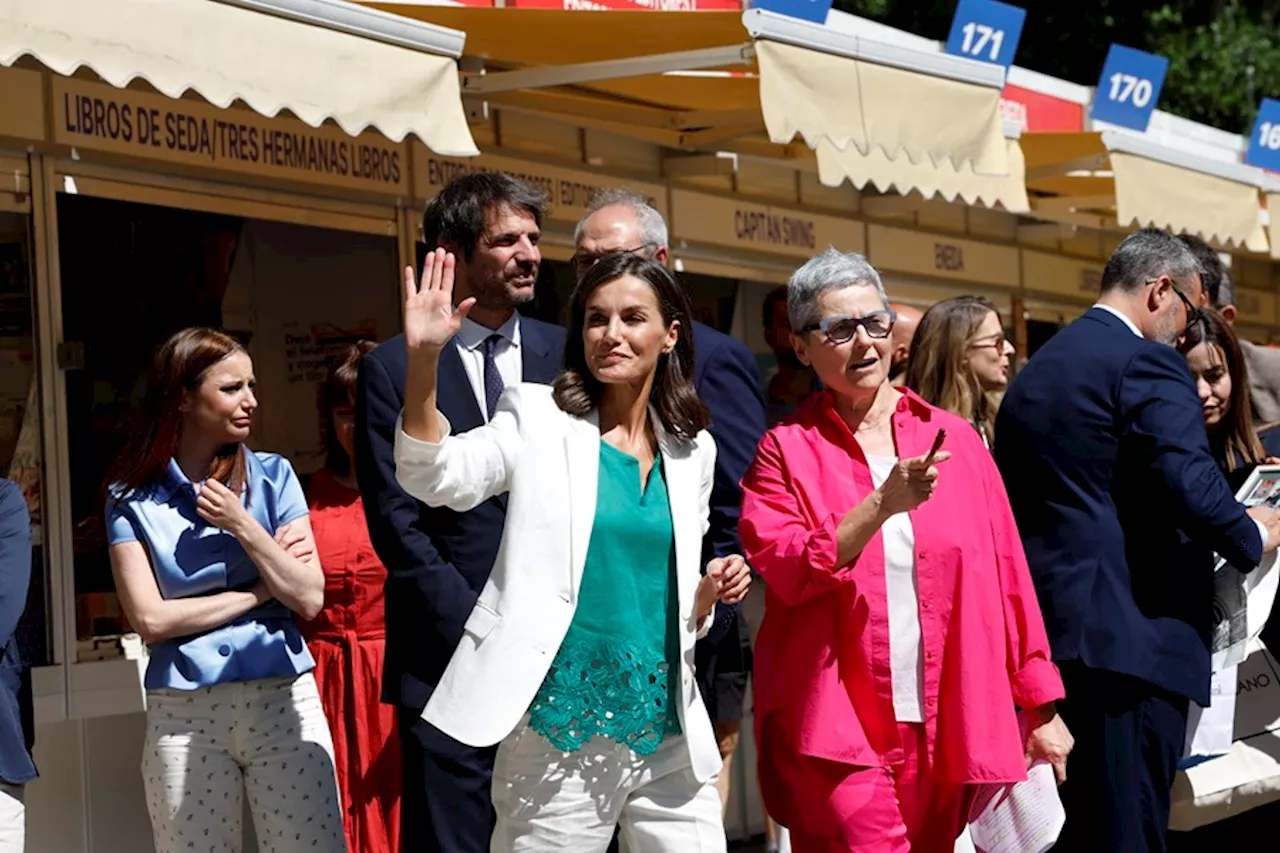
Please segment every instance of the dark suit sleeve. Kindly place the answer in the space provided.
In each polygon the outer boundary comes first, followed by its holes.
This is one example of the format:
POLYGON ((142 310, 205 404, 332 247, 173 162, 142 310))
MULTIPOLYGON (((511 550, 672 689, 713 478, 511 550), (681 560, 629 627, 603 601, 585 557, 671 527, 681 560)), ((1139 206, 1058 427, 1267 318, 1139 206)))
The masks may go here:
MULTIPOLYGON (((1150 464, 1154 473, 1161 479, 1171 498, 1172 521, 1198 542, 1213 549, 1239 570, 1249 571, 1261 561, 1263 544, 1256 524, 1246 514, 1211 455, 1204 426, 1202 409, 1183 359, 1172 347, 1142 347, 1126 368, 1121 387, 1120 402, 1127 434, 1150 464)), ((1161 512, 1158 501, 1152 500, 1152 512, 1161 512)))
POLYGON ((29 513, 20 488, 9 480, 0 480, 0 649, 8 645, 13 636, 26 605, 31 566, 31 537, 29 513))
MULTIPOLYGON (((716 471, 711 498, 709 530, 704 541, 704 558, 743 553, 737 530, 742 500, 740 483, 753 459, 758 444, 766 429, 764 406, 754 357, 745 346, 729 338, 724 344, 708 353, 698 393, 710 412, 712 421, 709 430, 717 445, 716 471)), ((703 642, 717 644, 736 626, 737 608, 718 604, 716 617, 703 642)))
POLYGON ((355 433, 356 469, 371 539, 378 557, 385 565, 399 595, 411 595, 418 599, 406 607, 432 623, 441 637, 455 647, 478 597, 458 570, 440 556, 430 537, 420 528, 421 505, 401 489, 395 478, 394 429, 402 407, 400 394, 373 353, 361 360, 357 385, 357 420, 355 433))

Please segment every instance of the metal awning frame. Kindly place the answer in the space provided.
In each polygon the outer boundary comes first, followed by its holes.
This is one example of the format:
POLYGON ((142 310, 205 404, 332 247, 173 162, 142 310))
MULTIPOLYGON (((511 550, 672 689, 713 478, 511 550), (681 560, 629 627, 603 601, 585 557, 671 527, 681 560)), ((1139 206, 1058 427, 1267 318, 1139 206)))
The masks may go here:
MULTIPOLYGON (((755 61, 754 40, 768 40, 855 60, 875 63, 915 72, 999 89, 1003 88, 1005 73, 1001 67, 949 55, 928 53, 830 30, 823 26, 759 9, 748 9, 741 15, 744 28, 751 41, 715 48, 631 57, 623 59, 485 73, 483 69, 462 74, 463 94, 478 95, 590 83, 675 72, 750 66, 755 61)), ((224 0, 228 2, 283 2, 287 0, 224 0)), ((321 2, 317 0, 288 0, 292 2, 321 2)))
POLYGON ((360 6, 346 0, 213 0, 220 3, 378 41, 404 48, 458 59, 464 53, 465 33, 460 31, 360 6))

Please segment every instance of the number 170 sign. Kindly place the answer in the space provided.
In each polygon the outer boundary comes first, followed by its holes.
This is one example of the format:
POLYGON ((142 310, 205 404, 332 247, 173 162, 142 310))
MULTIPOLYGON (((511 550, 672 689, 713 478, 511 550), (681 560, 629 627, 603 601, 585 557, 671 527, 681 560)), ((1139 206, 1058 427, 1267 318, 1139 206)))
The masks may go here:
POLYGON ((1169 63, 1164 57, 1113 44, 1109 49, 1097 87, 1092 110, 1092 119, 1145 132, 1157 103, 1169 63))

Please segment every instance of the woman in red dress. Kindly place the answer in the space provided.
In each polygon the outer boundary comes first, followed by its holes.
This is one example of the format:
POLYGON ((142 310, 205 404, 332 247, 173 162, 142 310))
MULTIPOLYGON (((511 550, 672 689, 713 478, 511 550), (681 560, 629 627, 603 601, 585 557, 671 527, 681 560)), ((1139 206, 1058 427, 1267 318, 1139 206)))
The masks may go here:
POLYGON ((315 675, 333 737, 348 849, 353 853, 398 853, 401 788, 400 756, 394 707, 380 703, 382 672, 385 649, 384 588, 386 573, 371 544, 353 465, 354 392, 359 361, 375 344, 364 341, 351 345, 332 361, 322 392, 321 411, 325 427, 327 465, 312 476, 309 491, 310 518, 326 580, 323 610, 312 622, 299 622, 316 663, 315 675))

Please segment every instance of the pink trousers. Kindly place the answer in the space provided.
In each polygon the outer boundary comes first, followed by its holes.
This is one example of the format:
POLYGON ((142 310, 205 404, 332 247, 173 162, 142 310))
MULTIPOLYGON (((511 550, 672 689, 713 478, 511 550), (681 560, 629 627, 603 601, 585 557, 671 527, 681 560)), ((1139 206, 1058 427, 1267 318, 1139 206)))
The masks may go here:
POLYGON ((860 767, 796 754, 787 746, 785 738, 767 735, 761 767, 769 812, 789 828, 793 853, 950 853, 967 820, 974 793, 974 786, 933 782, 927 762, 926 735, 922 724, 898 724, 904 753, 904 763, 891 767, 860 767))

